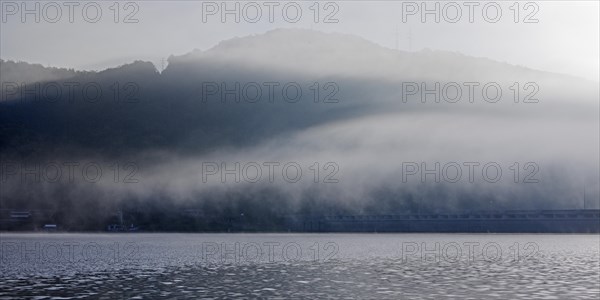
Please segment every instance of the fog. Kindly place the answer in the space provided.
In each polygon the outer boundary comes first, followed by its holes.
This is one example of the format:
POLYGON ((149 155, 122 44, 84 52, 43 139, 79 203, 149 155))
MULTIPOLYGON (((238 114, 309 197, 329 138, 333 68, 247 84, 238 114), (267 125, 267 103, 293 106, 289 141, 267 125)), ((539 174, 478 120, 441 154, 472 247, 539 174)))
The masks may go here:
POLYGON ((49 77, 31 67, 26 80, 10 75, 23 69, 2 70, 2 98, 0 103, 1 153, 3 160, 2 207, 40 207, 56 209, 67 207, 82 214, 79 219, 88 218, 94 211, 109 216, 114 210, 137 203, 141 210, 169 205, 175 209, 200 208, 210 203, 214 218, 245 213, 254 218, 294 214, 439 212, 477 210, 583 208, 585 195, 588 207, 600 207, 598 82, 450 52, 425 50, 414 52, 392 50, 355 36, 310 30, 282 29, 222 42, 209 50, 169 57, 167 69, 159 73, 151 63, 139 62, 108 70, 49 77), (53 101, 8 83, 21 81, 62 86, 67 82, 97 82, 104 93, 92 103, 78 93, 71 97, 66 92, 53 101), (58 182, 51 182, 42 174, 50 163, 62 164, 75 161, 79 168, 93 162, 102 168, 102 176, 92 181, 76 172, 71 181, 64 166, 58 182), (124 85, 135 83, 134 101, 114 101, 111 88, 116 81, 123 93, 131 92, 124 85), (298 166, 303 174, 296 176, 298 166))

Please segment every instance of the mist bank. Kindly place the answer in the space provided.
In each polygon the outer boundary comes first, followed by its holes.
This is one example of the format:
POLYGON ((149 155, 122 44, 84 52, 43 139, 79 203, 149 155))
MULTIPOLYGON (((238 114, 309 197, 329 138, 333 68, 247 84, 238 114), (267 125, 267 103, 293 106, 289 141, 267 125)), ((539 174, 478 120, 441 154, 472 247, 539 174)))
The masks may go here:
MULTIPOLYGON (((249 228, 280 228, 284 216, 296 214, 380 214, 458 211, 485 209, 535 209, 582 208, 584 197, 588 206, 599 207, 598 143, 599 132, 598 83, 563 75, 544 72, 485 59, 438 51, 405 52, 387 49, 353 36, 302 30, 276 30, 264 34, 225 41, 211 49, 169 58, 169 66, 160 73, 151 63, 139 62, 100 72, 74 72, 51 78, 41 70, 38 83, 15 75, 3 76, 0 106, 0 156, 3 177, 0 193, 3 208, 40 208, 61 212, 60 220, 70 228, 96 229, 113 218, 115 210, 126 210, 132 221, 158 230, 180 228, 195 230, 223 229, 242 215, 249 228), (185 210, 197 211, 191 217, 185 210)), ((11 72, 22 73, 16 65, 11 65, 11 72)))

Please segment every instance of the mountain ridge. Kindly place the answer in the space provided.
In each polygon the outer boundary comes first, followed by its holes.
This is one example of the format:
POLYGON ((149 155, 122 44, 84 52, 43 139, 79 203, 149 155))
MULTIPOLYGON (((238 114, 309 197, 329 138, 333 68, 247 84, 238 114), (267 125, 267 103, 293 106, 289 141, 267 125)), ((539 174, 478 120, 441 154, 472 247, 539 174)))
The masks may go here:
MULTIPOLYGON (((265 65, 292 70, 308 69, 312 75, 330 75, 334 73, 358 73, 369 65, 376 67, 367 68, 367 74, 379 76, 377 67, 388 67, 390 63, 397 64, 396 72, 389 71, 383 74, 395 77, 410 74, 414 77, 431 78, 435 73, 424 73, 412 65, 434 67, 439 74, 444 73, 455 77, 465 73, 474 74, 473 69, 485 69, 504 72, 508 69, 538 76, 559 77, 566 79, 592 81, 575 76, 561 73, 544 71, 483 57, 472 56, 453 51, 423 49, 415 52, 411 52, 387 48, 358 36, 336 32, 328 33, 306 29, 274 29, 264 33, 232 38, 222 41, 206 50, 194 50, 182 55, 170 55, 167 60, 169 64, 164 71, 174 64, 213 61, 235 63, 247 66, 246 59, 253 58, 257 62, 248 66, 265 65), (343 55, 344 51, 352 47, 360 47, 359 53, 369 53, 362 56, 343 55), (323 65, 323 61, 330 63, 324 67, 332 72, 314 72, 323 65), (268 47, 263 46, 269 41, 268 47), (320 57, 327 58, 320 61, 320 57), (326 52, 332 50, 336 53, 326 52), (362 68, 352 67, 358 65, 362 68)), ((2 82, 21 82, 28 83, 62 79, 83 74, 100 74, 107 71, 128 68, 132 65, 153 64, 153 68, 147 68, 151 73, 158 69, 152 62, 139 60, 97 71, 76 70, 72 68, 46 67, 38 63, 18 62, 0 59, 2 82), (28 74, 27 68, 33 68, 42 73, 61 72, 65 74, 61 76, 42 75, 37 79, 30 75, 25 78, 20 78, 14 74, 28 74)))

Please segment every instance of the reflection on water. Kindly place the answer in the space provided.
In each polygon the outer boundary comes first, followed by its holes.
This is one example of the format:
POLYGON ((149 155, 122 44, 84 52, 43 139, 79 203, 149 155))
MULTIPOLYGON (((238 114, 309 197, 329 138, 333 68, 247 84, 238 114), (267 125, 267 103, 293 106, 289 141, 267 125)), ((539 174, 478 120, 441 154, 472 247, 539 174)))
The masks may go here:
POLYGON ((600 295, 599 235, 517 235, 363 234, 359 235, 345 234, 161 234, 111 235, 49 234, 2 234, 2 263, 0 279, 0 297, 65 298, 185 298, 273 298, 434 299, 446 298, 465 299, 598 299, 600 295))

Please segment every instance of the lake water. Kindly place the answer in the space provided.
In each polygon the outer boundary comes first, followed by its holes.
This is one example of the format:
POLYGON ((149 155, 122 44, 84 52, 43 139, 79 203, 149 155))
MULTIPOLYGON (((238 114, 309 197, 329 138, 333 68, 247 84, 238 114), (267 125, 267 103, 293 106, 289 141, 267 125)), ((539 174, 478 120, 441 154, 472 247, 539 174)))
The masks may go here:
POLYGON ((71 299, 87 298, 104 299, 205 298, 390 299, 600 299, 600 235, 422 234, 73 234, 51 233, 45 234, 1 233, 0 298, 71 299))

